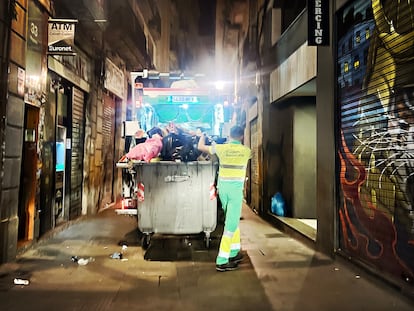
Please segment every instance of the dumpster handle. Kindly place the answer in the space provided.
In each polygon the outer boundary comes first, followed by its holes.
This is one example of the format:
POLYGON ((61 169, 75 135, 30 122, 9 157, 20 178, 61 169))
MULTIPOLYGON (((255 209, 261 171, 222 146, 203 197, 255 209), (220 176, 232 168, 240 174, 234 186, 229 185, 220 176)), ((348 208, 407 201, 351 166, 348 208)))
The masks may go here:
POLYGON ((164 178, 165 183, 166 182, 182 182, 186 181, 191 177, 187 175, 181 176, 183 175, 169 175, 164 178))

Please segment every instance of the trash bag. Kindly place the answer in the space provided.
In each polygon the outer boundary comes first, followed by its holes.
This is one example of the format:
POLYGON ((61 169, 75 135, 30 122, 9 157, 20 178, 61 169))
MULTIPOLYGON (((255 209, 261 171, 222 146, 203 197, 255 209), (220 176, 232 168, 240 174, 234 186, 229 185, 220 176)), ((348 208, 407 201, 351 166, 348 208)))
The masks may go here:
POLYGON ((198 140, 196 136, 185 135, 181 135, 180 139, 182 143, 182 146, 179 152, 181 159, 184 162, 196 161, 199 156, 201 153, 197 148, 198 140))
POLYGON ((277 192, 271 199, 271 212, 276 215, 279 216, 284 216, 285 214, 285 202, 280 192, 277 192))
POLYGON ((182 145, 179 138, 179 135, 174 133, 169 133, 169 134, 165 136, 162 140, 161 158, 166 161, 172 161, 178 158, 178 156, 176 148, 182 145))
POLYGON ((198 142, 196 137, 182 131, 178 133, 170 133, 164 137, 162 142, 163 144, 161 152, 161 158, 166 161, 172 161, 179 160, 185 162, 196 161, 199 155, 201 154, 196 147, 198 142))
POLYGON ((142 160, 146 162, 150 162, 150 160, 158 156, 163 146, 162 143, 162 138, 160 135, 156 134, 151 138, 149 138, 144 142, 134 147, 126 154, 126 158, 133 160, 142 160))

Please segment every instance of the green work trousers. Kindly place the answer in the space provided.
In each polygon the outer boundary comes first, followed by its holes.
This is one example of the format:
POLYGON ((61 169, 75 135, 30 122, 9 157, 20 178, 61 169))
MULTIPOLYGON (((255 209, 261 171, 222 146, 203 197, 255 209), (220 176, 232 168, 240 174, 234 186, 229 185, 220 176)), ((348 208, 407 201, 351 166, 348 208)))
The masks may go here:
POLYGON ((241 248, 240 239, 240 234, 239 225, 241 213, 243 196, 243 191, 244 183, 236 181, 222 181, 218 180, 218 191, 225 217, 224 229, 220 244, 219 252, 216 260, 216 264, 219 265, 228 263, 229 257, 233 257, 237 255, 241 248))

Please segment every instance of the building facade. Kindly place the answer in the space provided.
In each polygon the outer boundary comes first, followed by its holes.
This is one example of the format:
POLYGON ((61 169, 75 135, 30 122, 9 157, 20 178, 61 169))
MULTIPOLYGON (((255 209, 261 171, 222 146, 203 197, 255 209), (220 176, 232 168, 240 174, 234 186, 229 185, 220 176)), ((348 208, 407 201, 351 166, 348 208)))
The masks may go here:
POLYGON ((244 40, 240 74, 243 82, 237 93, 244 97, 241 119, 245 121, 247 140, 253 151, 246 196, 247 203, 264 218, 319 250, 332 256, 342 256, 382 277, 408 293, 413 295, 413 208, 411 197, 411 118, 412 90, 411 73, 413 46, 413 31, 412 27, 414 4, 409 1, 338 1, 250 1, 250 15, 257 17, 249 20, 249 31, 244 40), (310 45, 309 19, 322 12, 309 4, 318 5, 323 2, 327 24, 323 31, 329 32, 328 43, 310 45), (278 192, 284 200, 283 216, 272 210, 272 200, 278 192))
MULTIPOLYGON (((187 42, 198 35, 197 14, 186 20, 179 15, 185 2, 168 0, 146 1, 130 0, 126 1, 88 0, 62 1, 40 0, 11 0, 1 2, 0 25, 1 52, 0 57, 1 86, 0 97, 2 123, 1 127, 0 222, 0 262, 13 261, 20 249, 37 241, 42 235, 61 224, 84 215, 90 215, 120 203, 122 193, 122 172, 116 168, 116 162, 125 152, 125 139, 122 135, 122 123, 127 120, 134 120, 135 103, 132 103, 132 87, 136 83, 130 79, 130 73, 146 69, 156 71, 179 70, 189 68, 191 61, 196 62, 196 54, 202 50, 200 45, 193 49, 187 42), (56 33, 70 36, 61 42, 50 42, 56 33)), ((194 4, 194 13, 198 11, 198 5, 194 4)))
POLYGON ((42 235, 60 224, 84 215, 93 214, 118 202, 121 195, 121 174, 115 167, 116 160, 124 153, 124 141, 121 137, 121 126, 131 105, 129 98, 129 71, 153 67, 156 53, 154 37, 159 38, 157 23, 150 23, 158 11, 140 0, 141 7, 134 1, 119 2, 97 0, 93 1, 74 1, 23 0, 19 1, 2 1, 0 34, 2 43, 1 68, 1 143, 2 147, 1 158, 2 169, 0 194, 1 204, 0 238, 1 262, 13 261, 20 249, 36 241, 42 235), (48 32, 52 19, 59 23, 70 22, 76 28, 71 48, 73 55, 48 52, 48 32), (120 20, 120 16, 127 16, 129 20, 120 20), (119 33, 127 34, 120 39, 119 33))

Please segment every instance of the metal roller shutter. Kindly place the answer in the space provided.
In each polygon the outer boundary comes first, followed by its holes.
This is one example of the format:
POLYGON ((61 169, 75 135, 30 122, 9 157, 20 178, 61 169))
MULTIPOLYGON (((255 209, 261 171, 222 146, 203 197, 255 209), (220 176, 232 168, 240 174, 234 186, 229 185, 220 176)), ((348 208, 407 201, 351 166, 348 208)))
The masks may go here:
POLYGON ((73 87, 72 110, 72 132, 71 167, 71 192, 70 197, 71 207, 70 218, 73 219, 82 214, 82 193, 83 171, 83 158, 84 136, 84 93, 75 87, 73 87))
POLYGON ((348 4, 338 15, 337 76, 340 119, 340 134, 338 138, 340 169, 341 200, 339 209, 340 225, 340 248, 353 256, 381 270, 386 271, 398 277, 414 275, 414 102, 414 1, 374 1, 359 0, 348 4))
POLYGON ((113 184, 115 163, 114 160, 114 150, 115 142, 114 144, 115 120, 115 102, 113 98, 109 95, 105 95, 104 99, 103 122, 102 126, 103 142, 102 150, 104 166, 104 172, 103 189, 104 189, 100 207, 104 208, 106 204, 112 203, 113 199, 113 184))

